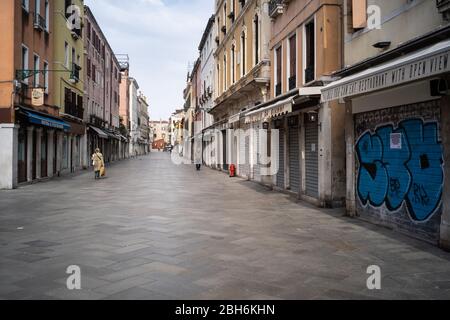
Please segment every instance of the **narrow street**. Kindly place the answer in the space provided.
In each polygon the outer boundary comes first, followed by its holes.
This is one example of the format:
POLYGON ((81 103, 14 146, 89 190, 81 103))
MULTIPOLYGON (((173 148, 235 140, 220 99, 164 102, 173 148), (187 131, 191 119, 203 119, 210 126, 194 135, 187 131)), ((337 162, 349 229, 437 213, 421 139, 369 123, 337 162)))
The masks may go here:
POLYGON ((228 177, 222 173, 205 168, 199 173, 191 166, 175 166, 167 153, 153 153, 148 156, 121 162, 108 168, 108 178, 95 182, 91 172, 7 191, 0 191, 0 299, 326 299, 401 299, 450 299, 450 254, 428 244, 359 220, 343 217, 342 210, 321 210, 296 201, 287 195, 270 191, 254 183, 228 177), (367 269, 371 264, 380 266, 382 273, 382 289, 371 291, 366 288, 367 269), (68 290, 66 286, 66 268, 74 264, 81 268, 81 290, 68 290))

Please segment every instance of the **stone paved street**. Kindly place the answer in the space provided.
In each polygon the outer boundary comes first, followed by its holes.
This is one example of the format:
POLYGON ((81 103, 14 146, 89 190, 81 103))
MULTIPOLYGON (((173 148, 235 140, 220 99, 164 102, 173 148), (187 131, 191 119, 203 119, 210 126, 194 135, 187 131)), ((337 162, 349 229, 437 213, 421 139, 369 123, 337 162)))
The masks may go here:
POLYGON ((450 298, 450 255, 433 246, 358 220, 343 217, 342 210, 321 210, 297 201, 287 195, 270 191, 256 184, 238 179, 231 179, 222 173, 207 169, 197 172, 190 166, 174 166, 166 154, 154 153, 149 156, 117 163, 108 169, 108 178, 94 182, 91 172, 24 187, 16 190, 0 192, 0 298, 5 299, 335 299, 412 298, 437 299, 450 298), (70 292, 66 287, 66 268, 70 265, 81 266, 82 290, 70 292), (369 291, 366 287, 368 265, 379 265, 382 271, 382 291, 369 291))

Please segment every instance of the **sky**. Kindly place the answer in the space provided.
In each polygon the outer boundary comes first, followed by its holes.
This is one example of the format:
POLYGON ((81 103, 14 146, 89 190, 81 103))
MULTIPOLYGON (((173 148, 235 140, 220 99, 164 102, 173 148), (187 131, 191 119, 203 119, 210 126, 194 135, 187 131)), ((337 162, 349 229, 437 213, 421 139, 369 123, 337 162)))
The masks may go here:
POLYGON ((186 85, 186 78, 188 70, 188 63, 193 63, 198 57, 198 46, 208 21, 214 10, 214 0, 85 0, 85 5, 89 6, 113 50, 117 54, 128 54, 130 58, 130 75, 136 79, 142 92, 147 98, 150 105, 149 111, 151 120, 168 119, 175 110, 183 107, 183 90, 186 85))

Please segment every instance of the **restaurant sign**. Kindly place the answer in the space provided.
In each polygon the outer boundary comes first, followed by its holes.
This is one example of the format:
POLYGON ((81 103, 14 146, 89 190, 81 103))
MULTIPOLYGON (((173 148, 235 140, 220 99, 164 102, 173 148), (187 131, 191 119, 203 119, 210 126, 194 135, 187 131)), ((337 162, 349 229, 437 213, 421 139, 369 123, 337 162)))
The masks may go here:
POLYGON ((356 79, 346 81, 345 78, 329 85, 322 90, 322 102, 326 102, 347 97, 358 95, 383 89, 437 75, 450 71, 449 57, 450 53, 450 49, 448 47, 446 51, 417 59, 411 59, 394 64, 389 68, 379 68, 380 70, 374 70, 374 72, 362 75, 356 79))

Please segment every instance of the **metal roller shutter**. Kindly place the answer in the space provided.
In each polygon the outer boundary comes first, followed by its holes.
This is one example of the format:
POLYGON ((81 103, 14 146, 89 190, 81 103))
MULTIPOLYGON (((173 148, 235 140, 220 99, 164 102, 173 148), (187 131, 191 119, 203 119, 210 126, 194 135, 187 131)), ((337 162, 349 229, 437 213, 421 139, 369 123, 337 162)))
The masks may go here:
POLYGON ((305 171, 306 191, 306 195, 316 198, 319 198, 318 183, 318 122, 310 122, 306 116, 305 121, 305 171))
POLYGON ((254 175, 254 180, 257 181, 261 181, 261 175, 260 158, 260 154, 261 150, 260 149, 260 135, 259 128, 255 128, 255 136, 254 143, 255 143, 254 147, 256 151, 256 157, 253 169, 254 175))
POLYGON ((284 155, 285 147, 284 145, 285 141, 285 131, 280 129, 279 134, 279 169, 277 173, 277 186, 284 189, 285 187, 285 159, 284 155))
POLYGON ((238 170, 239 170, 238 174, 241 176, 245 176, 247 175, 246 168, 245 169, 248 159, 246 159, 245 139, 245 135, 241 134, 239 136, 239 163, 238 170))
POLYGON ((289 167, 290 187, 291 191, 298 193, 300 190, 300 162, 299 133, 299 129, 296 125, 295 127, 289 127, 289 167))
POLYGON ((245 174, 249 179, 250 175, 250 138, 247 134, 245 137, 245 156, 246 160, 244 168, 245 172, 245 174))

